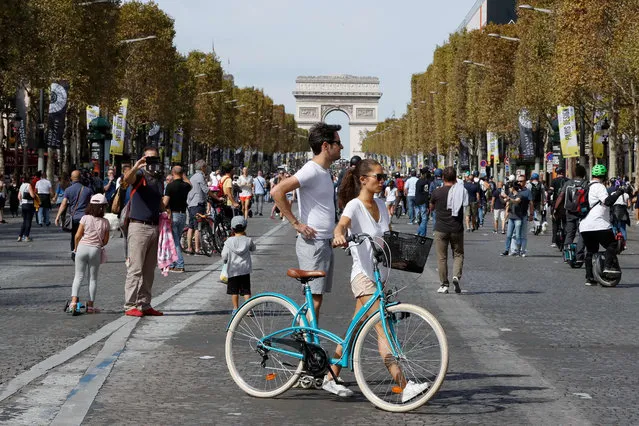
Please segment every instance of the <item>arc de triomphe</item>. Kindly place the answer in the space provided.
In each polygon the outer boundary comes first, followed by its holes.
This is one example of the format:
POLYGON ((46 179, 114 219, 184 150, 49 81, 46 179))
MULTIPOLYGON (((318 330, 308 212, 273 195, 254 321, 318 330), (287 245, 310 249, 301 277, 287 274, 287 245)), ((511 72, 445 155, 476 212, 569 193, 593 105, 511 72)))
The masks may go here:
POLYGON ((361 155, 361 146, 365 132, 374 130, 378 122, 378 103, 382 94, 379 89, 379 79, 375 77, 360 77, 348 75, 338 75, 334 76, 301 76, 296 79, 296 88, 293 94, 296 99, 296 107, 295 118, 300 128, 308 129, 319 121, 323 121, 330 112, 337 110, 343 111, 349 117, 350 135, 350 150, 349 157, 355 155, 361 155))

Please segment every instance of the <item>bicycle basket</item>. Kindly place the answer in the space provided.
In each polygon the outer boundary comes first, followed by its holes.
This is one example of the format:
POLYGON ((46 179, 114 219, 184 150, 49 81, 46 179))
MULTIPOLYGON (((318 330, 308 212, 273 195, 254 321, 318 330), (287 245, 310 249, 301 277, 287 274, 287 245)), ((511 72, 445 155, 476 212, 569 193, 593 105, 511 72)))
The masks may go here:
POLYGON ((383 238, 387 244, 391 255, 391 268, 394 269, 417 273, 422 273, 430 251, 433 242, 432 238, 425 237, 412 234, 391 231, 385 233, 383 238))

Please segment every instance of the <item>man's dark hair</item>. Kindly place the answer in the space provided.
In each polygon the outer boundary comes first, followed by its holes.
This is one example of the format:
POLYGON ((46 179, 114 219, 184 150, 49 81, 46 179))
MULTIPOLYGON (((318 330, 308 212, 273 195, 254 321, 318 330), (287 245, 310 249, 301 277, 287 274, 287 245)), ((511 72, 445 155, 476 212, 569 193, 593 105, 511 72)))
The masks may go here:
POLYGON ((446 182, 456 182, 456 173, 455 169, 451 166, 449 166, 443 169, 443 180, 446 182))
POLYGON ((233 165, 230 163, 225 163, 220 166, 221 173, 224 175, 229 174, 233 169, 233 165))
POLYGON ((412 177, 416 177, 417 173, 416 170, 412 169, 414 170, 411 170, 410 175, 412 177))
POLYGON ((351 156, 350 162, 350 166, 353 167, 357 166, 361 160, 362 160, 360 156, 356 155, 352 157, 351 156))
POLYGON ((428 177, 430 173, 428 168, 423 168, 421 169, 420 170, 420 175, 426 177, 428 177))
POLYGON ((42 171, 38 170, 35 174, 35 177, 40 179, 42 176, 42 171))
POLYGON ((145 153, 147 151, 151 151, 151 150, 155 151, 159 156, 159 151, 158 147, 151 145, 147 145, 149 146, 145 146, 142 152, 145 153))
POLYGON ((332 143, 335 138, 335 132, 341 131, 341 125, 336 125, 320 122, 313 125, 309 131, 309 136, 308 141, 314 155, 317 155, 321 153, 321 147, 324 142, 332 143))
POLYGON ((586 168, 582 165, 579 164, 575 166, 575 175, 580 178, 586 178, 587 174, 586 168))

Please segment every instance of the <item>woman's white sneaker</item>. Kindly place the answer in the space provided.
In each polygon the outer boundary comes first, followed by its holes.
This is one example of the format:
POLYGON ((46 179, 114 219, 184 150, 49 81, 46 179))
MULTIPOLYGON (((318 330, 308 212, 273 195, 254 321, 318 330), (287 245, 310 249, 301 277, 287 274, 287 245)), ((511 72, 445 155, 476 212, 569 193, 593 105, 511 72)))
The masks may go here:
POLYGON ((420 394, 429 388, 429 383, 416 383, 412 381, 408 381, 402 393, 402 403, 405 403, 413 399, 420 394))
POLYGON ((334 380, 330 380, 325 377, 323 382, 322 389, 323 389, 331 393, 341 397, 350 397, 353 395, 353 391, 341 384, 336 383, 334 380))

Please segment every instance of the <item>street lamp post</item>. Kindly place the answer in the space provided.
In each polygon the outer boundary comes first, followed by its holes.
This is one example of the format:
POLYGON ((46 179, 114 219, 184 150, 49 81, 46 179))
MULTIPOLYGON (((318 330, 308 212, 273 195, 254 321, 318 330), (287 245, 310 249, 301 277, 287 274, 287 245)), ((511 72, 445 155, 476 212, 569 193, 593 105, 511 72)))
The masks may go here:
POLYGON ((491 37, 506 40, 514 42, 520 42, 520 39, 515 37, 505 36, 500 34, 494 33, 489 33, 488 36, 491 37))
POLYGON ((548 14, 552 14, 555 12, 554 11, 549 9, 543 8, 538 8, 527 4, 524 4, 519 6, 520 9, 536 11, 537 12, 548 14))

